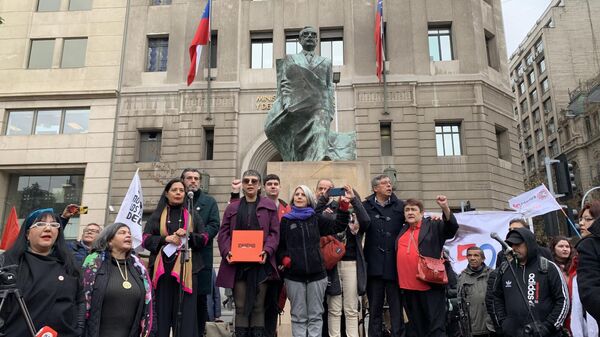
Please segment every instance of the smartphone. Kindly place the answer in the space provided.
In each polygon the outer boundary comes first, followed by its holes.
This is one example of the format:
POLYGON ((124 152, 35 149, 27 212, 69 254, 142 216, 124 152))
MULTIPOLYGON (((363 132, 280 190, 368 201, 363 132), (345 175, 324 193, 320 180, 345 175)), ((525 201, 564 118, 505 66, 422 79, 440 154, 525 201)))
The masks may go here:
POLYGON ((346 190, 342 188, 331 188, 328 192, 328 194, 330 197, 345 196, 346 190))

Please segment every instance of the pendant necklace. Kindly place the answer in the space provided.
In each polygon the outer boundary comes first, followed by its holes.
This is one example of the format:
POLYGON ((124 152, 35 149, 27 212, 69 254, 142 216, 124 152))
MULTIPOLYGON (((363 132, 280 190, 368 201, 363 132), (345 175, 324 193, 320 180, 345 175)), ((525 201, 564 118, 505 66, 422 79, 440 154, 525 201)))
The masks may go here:
POLYGON ((116 263, 122 278, 123 278, 122 287, 125 289, 129 289, 133 286, 132 285, 128 280, 127 267, 127 262, 125 259, 125 272, 123 273, 120 267, 120 265, 119 261, 115 258, 116 263))

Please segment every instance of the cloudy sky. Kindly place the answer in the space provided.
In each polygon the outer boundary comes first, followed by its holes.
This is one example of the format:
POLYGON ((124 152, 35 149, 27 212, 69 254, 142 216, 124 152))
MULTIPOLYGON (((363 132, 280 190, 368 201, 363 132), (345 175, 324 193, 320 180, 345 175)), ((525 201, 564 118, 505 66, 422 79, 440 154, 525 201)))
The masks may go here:
POLYGON ((538 19, 547 7, 551 0, 502 0, 504 23, 507 45, 507 51, 509 57, 522 41, 538 19))

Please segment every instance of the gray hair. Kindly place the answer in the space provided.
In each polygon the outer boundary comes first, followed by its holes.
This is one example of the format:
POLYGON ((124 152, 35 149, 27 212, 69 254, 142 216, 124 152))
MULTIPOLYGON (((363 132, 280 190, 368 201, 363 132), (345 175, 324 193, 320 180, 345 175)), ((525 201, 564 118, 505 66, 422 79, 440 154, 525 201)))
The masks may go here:
POLYGON ((259 181, 259 185, 260 184, 262 180, 261 179, 261 175, 258 171, 251 169, 249 169, 242 174, 242 178, 252 176, 257 177, 259 181))
POLYGON ((91 251, 96 252, 100 252, 105 251, 110 249, 109 242, 113 239, 120 228, 125 227, 129 229, 129 226, 123 223, 115 223, 106 226, 94 241, 91 247, 91 251))
POLYGON ((371 181, 371 185, 373 189, 374 188, 380 184, 380 181, 387 178, 388 179, 390 179, 391 178, 387 175, 382 174, 382 175, 375 176, 371 181))
MULTIPOLYGON (((317 207, 316 206, 316 201, 315 196, 313 192, 308 186, 304 185, 299 185, 294 188, 294 193, 295 195, 295 191, 299 188, 303 191, 307 199, 307 206, 313 208, 317 207)), ((293 194, 290 203, 292 205, 294 205, 294 197, 293 194)))

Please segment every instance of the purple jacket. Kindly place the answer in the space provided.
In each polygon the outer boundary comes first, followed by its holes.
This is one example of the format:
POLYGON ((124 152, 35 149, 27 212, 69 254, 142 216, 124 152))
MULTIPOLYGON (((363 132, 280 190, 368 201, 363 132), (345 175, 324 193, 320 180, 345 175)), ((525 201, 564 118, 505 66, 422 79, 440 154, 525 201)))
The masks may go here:
MULTIPOLYGON (((236 271, 236 264, 229 264, 226 259, 227 254, 231 251, 231 246, 232 231, 236 226, 238 209, 240 204, 240 200, 235 200, 228 205, 224 212, 223 219, 218 235, 218 246, 222 259, 216 281, 217 286, 225 288, 233 288, 234 286, 236 271)), ((264 232, 264 250, 268 255, 268 262, 272 265, 274 272, 273 277, 277 278, 275 254, 279 243, 279 231, 280 227, 277 208, 275 203, 267 197, 261 197, 256 208, 258 221, 260 226, 264 232)))

